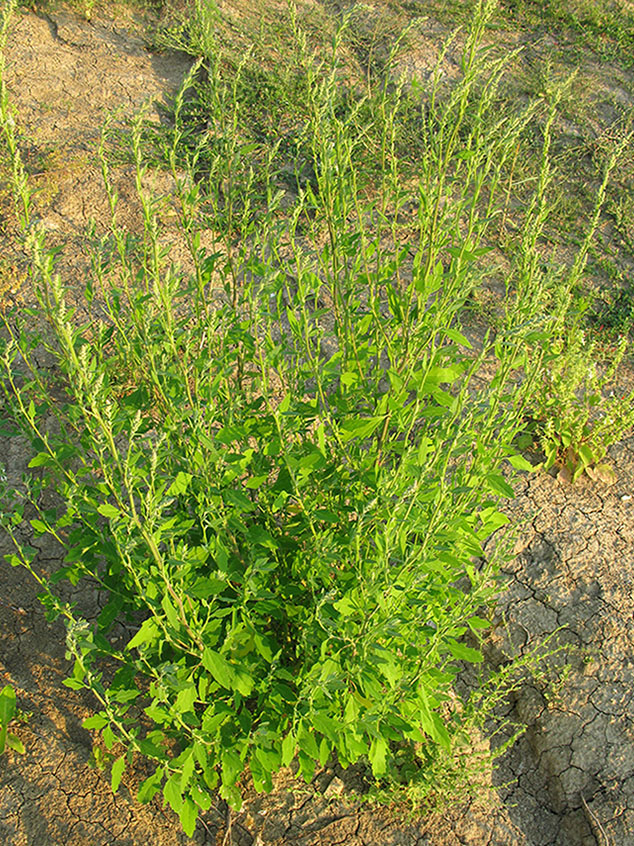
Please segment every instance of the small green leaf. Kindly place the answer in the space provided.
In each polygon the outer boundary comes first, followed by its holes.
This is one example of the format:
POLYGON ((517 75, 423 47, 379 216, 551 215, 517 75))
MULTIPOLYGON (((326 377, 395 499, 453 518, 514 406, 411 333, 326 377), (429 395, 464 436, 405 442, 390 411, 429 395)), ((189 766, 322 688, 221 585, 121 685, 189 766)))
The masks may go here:
POLYGON ((14 751, 20 754, 25 754, 25 748, 21 740, 13 733, 9 732, 6 738, 6 745, 14 751))
POLYGON ((258 489, 267 481, 268 477, 267 475, 262 475, 258 476, 254 476, 249 479, 244 483, 244 487, 251 489, 258 489))
POLYGON ((51 464, 51 457, 48 453, 40 452, 29 462, 28 467, 31 468, 35 468, 39 466, 45 466, 51 464))

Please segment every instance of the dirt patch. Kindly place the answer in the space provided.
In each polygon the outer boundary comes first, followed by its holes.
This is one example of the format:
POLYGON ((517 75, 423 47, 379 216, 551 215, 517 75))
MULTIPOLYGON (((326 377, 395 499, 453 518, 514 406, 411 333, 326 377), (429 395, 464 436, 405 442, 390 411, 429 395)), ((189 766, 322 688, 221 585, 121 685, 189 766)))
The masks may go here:
MULTIPOLYGON (((20 569, 2 568, 3 589, 0 604, 2 679, 15 687, 21 709, 33 713, 17 730, 28 752, 22 757, 9 753, 0 759, 0 837, 9 846, 132 846, 139 844, 270 844, 376 846, 571 846, 609 842, 613 846, 627 846, 634 841, 634 621, 634 440, 611 451, 619 482, 609 487, 584 482, 571 489, 548 477, 531 477, 510 510, 521 527, 514 563, 508 568, 509 586, 500 603, 498 625, 491 647, 493 659, 525 649, 558 630, 557 641, 567 647, 555 659, 570 666, 557 690, 535 687, 521 690, 507 712, 530 727, 525 737, 505 755, 494 778, 499 790, 487 806, 459 805, 440 818, 407 820, 392 811, 346 802, 345 773, 322 769, 308 787, 287 772, 281 774, 273 795, 249 797, 241 814, 231 820, 231 838, 221 802, 200 821, 193 840, 186 839, 170 809, 163 810, 157 800, 143 807, 134 800, 135 786, 143 777, 143 763, 127 771, 118 795, 111 795, 108 773, 94 767, 91 734, 80 727, 94 703, 60 684, 69 672, 61 623, 47 624, 36 596, 38 587, 20 569)), ((130 116, 148 96, 165 97, 179 85, 191 62, 181 55, 148 53, 142 36, 144 21, 132 16, 89 22, 63 10, 46 16, 20 15, 13 30, 8 54, 10 91, 19 111, 27 162, 38 187, 37 211, 49 232, 64 244, 68 261, 81 267, 80 234, 91 217, 106 221, 107 206, 94 156, 104 116, 115 108, 130 116)), ((11 483, 19 486, 27 453, 17 440, 3 440, 0 449, 11 483)), ((116 174, 123 223, 136 220, 132 171, 124 166, 116 174)), ((402 58, 405 75, 425 75, 438 52, 431 33, 422 52, 402 58)), ((36 566, 53 570, 60 552, 48 543, 40 547, 36 566)), ((68 598, 96 609, 99 596, 85 587, 68 598)), ((8 542, 1 540, 0 553, 8 552, 8 542)))

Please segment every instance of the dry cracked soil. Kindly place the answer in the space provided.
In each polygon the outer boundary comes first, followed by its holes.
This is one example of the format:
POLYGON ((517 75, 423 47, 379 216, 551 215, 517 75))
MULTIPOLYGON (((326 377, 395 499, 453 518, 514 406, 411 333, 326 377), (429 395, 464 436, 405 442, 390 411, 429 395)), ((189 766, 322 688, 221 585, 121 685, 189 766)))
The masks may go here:
MULTIPOLYGON (((92 765, 93 736, 80 725, 91 712, 90 700, 60 684, 68 671, 61 624, 47 624, 37 598, 37 587, 18 569, 1 567, 0 626, 0 681, 14 685, 21 709, 31 715, 16 728, 27 754, 0 757, 0 841, 8 846, 168 846, 182 843, 299 846, 600 846, 632 846, 634 836, 634 438, 613 448, 610 458, 618 476, 612 484, 582 481, 573 487, 547 475, 525 478, 510 511, 518 528, 515 548, 489 649, 492 661, 523 652, 555 633, 551 645, 563 647, 551 660, 564 668, 557 685, 524 684, 507 707, 507 716, 529 727, 521 739, 504 754, 492 777, 495 789, 486 802, 457 805, 439 816, 409 819, 393 812, 348 802, 342 773, 323 769, 308 788, 286 771, 272 795, 250 797, 241 813, 228 821, 220 804, 201 820, 191 841, 181 833, 176 817, 156 800, 142 807, 134 801, 135 786, 143 777, 142 764, 127 773, 117 795, 111 793, 108 774, 92 765)), ((94 154, 103 120, 113 109, 130 116, 148 97, 163 98, 178 88, 191 63, 183 54, 149 52, 143 37, 145 19, 127 11, 89 21, 63 8, 43 14, 21 11, 14 22, 7 53, 9 90, 18 110, 28 167, 39 188, 37 212, 51 236, 64 243, 64 261, 80 275, 82 264, 81 234, 89 218, 107 214, 94 154)), ((0 455, 11 483, 18 484, 28 458, 19 440, 1 441, 0 455)), ((133 175, 123 164, 115 174, 123 212, 134 225, 133 175)), ((20 262, 8 217, 1 235, 5 260, 20 262)), ((55 568, 60 551, 41 542, 37 564, 44 570, 55 568)), ((410 59, 411 73, 425 72, 435 32, 431 29, 429 50, 410 59)), ((80 598, 85 606, 100 599, 92 595, 80 598)), ((7 552, 8 542, 0 538, 0 552, 7 552)))

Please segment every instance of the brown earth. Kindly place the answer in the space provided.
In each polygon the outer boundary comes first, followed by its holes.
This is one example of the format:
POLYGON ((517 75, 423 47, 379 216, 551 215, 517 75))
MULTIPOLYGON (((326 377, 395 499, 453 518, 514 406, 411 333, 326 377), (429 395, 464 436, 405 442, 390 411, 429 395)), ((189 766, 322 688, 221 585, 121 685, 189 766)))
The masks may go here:
MULTIPOLYGON (((345 802, 345 774, 322 769, 308 787, 284 772, 273 795, 251 797, 229 828, 221 802, 200 821, 192 841, 183 835, 174 815, 156 800, 143 807, 134 801, 135 785, 143 776, 141 764, 126 774, 117 796, 111 794, 108 773, 94 767, 93 738, 80 724, 92 712, 90 699, 60 684, 69 671, 62 626, 45 622, 35 584, 20 568, 1 567, 0 632, 0 679, 14 686, 21 709, 31 716, 14 727, 27 749, 23 757, 10 752, 0 758, 0 841, 10 846, 136 846, 142 844, 295 844, 299 846, 460 846, 628 846, 634 842, 634 470, 634 438, 611 450, 618 481, 610 485, 582 481, 573 488, 545 475, 528 478, 510 510, 518 527, 516 556, 508 569, 508 585, 499 603, 497 624, 490 648, 490 660, 502 661, 558 631, 553 642, 566 647, 551 660, 569 666, 556 690, 536 683, 521 689, 507 708, 509 717, 529 725, 526 735, 504 755, 493 779, 498 791, 484 804, 459 805, 439 817, 406 821, 392 811, 345 802)), ((89 22, 64 9, 43 16, 21 12, 15 20, 8 51, 9 88, 20 115, 21 141, 32 177, 40 189, 36 210, 50 234, 65 244, 66 261, 80 273, 83 260, 80 235, 91 216, 103 220, 107 209, 94 154, 105 113, 118 107, 129 116, 150 96, 163 97, 179 86, 190 61, 181 55, 148 53, 142 35, 146 21, 128 12, 89 22)), ((0 453, 10 483, 18 486, 28 458, 19 440, 1 440, 0 453)), ((124 165, 116 172, 122 214, 134 222, 133 177, 124 165)), ((432 31, 424 51, 405 60, 405 71, 424 74, 434 57, 432 31)), ((42 542, 36 566, 54 569, 60 551, 42 542)), ((6 259, 20 261, 5 215, 2 236, 6 259)), ((100 596, 82 589, 72 596, 86 608, 98 604, 100 596)), ((621 76, 615 72, 616 96, 623 96, 621 76)), ((0 552, 8 551, 8 541, 0 538, 0 552)))

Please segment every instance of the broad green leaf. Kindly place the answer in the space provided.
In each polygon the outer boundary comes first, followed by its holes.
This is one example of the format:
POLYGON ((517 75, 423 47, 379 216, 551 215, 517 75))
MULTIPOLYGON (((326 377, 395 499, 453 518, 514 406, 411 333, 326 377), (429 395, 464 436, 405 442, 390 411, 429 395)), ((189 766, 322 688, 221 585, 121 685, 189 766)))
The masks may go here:
POLYGON ((258 489, 267 481, 268 477, 267 475, 262 475, 258 476, 254 476, 247 480, 244 484, 245 487, 249 489, 258 489))
POLYGON ((51 464, 52 460, 50 454, 45 452, 40 452, 29 462, 28 467, 31 468, 35 468, 39 466, 45 466, 51 464))
POLYGON ((284 739, 282 743, 282 765, 287 766, 291 763, 295 755, 296 747, 296 741, 293 732, 289 732, 284 739))
POLYGON ((152 775, 145 779, 140 786, 137 793, 137 801, 144 804, 152 800, 152 799, 161 788, 161 784, 163 777, 163 768, 159 766, 152 775))
POLYGON ((114 518, 119 516, 120 512, 117 508, 108 503, 104 503, 97 507, 97 511, 103 516, 107 518, 114 518))
POLYGON ((221 756, 222 768, 222 782, 224 786, 233 786, 243 769, 243 763, 240 757, 234 749, 228 748, 223 751, 221 756))
POLYGON ((203 599, 219 595, 227 588, 227 581, 215 578, 201 578, 197 580, 193 586, 187 589, 187 593, 191 596, 198 598, 203 599))
POLYGON ((153 618, 149 618, 143 622, 139 630, 126 645, 126 649, 131 649, 145 643, 153 643, 160 639, 161 634, 158 625, 153 618))
POLYGON ((111 779, 111 784, 112 792, 116 793, 120 784, 123 773, 126 765, 125 756, 121 756, 112 764, 111 779))
POLYGON ((381 416, 349 420, 341 424, 340 433, 343 441, 346 442, 354 438, 366 438, 370 436, 385 419, 381 416))
POLYGON ((179 471, 176 477, 166 492, 168 496, 174 496, 184 494, 189 486, 193 477, 192 474, 179 471))
POLYGON ((196 761, 195 757, 193 753, 194 751, 193 747, 190 747, 189 755, 186 758, 182 765, 180 785, 181 792, 185 792, 194 773, 196 761))
POLYGON ((300 725, 297 738, 300 749, 307 755, 316 760, 319 756, 319 751, 315 736, 308 728, 303 721, 300 725))
POLYGON ((101 714, 97 714, 85 719, 82 723, 82 727, 86 729, 95 729, 99 730, 108 725, 109 721, 107 717, 101 714))
POLYGON ((174 606, 167 595, 164 595, 161 604, 168 622, 174 629, 178 630, 181 628, 182 624, 181 620, 174 606))
POLYGON ((515 494, 514 490, 502 476, 494 473, 487 474, 486 479, 491 490, 495 493, 508 498, 513 498, 515 494))
POLYGON ((194 802, 189 796, 185 796, 183 800, 179 813, 179 817, 183 830, 187 837, 192 837, 194 833, 196 825, 196 821, 198 816, 198 810, 194 802))
POLYGON ((334 742, 335 741, 340 730, 340 725, 336 720, 324 713, 316 712, 311 714, 310 718, 312 723, 319 732, 334 742))
POLYGON ((181 808, 183 799, 180 787, 180 773, 175 771, 166 782, 163 788, 163 795, 165 799, 169 804, 173 811, 178 814, 181 808))
POLYGON ((306 783, 310 783, 314 775, 316 762, 311 756, 305 754, 301 749, 298 754, 298 759, 300 767, 300 772, 306 783))
POLYGON ((387 770, 387 765, 386 761, 388 752, 388 746, 386 740, 380 736, 372 740, 368 756, 372 769, 373 775, 377 778, 384 776, 387 770))
POLYGON ((322 767, 326 765, 331 753, 331 747, 327 739, 325 737, 321 739, 319 750, 319 762, 322 767))
POLYGON ((207 811, 211 807, 212 801, 211 797, 208 791, 203 790, 194 782, 190 787, 190 794, 195 803, 204 811, 207 811))
POLYGON ((451 328, 447 329, 443 329, 444 333, 448 338, 456 343, 471 349, 472 345, 470 341, 461 333, 458 330, 451 328))
POLYGON ((527 471, 531 472, 536 469, 530 462, 521 455, 517 454, 509 457, 508 460, 511 465, 514 469, 527 471))
POLYGON ((210 648, 206 648, 203 653, 202 658, 203 665, 220 685, 230 691, 233 686, 233 674, 232 669, 224 657, 210 648))
POLYGON ((594 463, 595 457, 593 450, 586 444, 583 444, 578 447, 578 453, 585 467, 594 463))
POLYGON ((197 699, 197 691, 195 685, 191 684, 190 685, 178 693, 174 706, 174 710, 179 714, 185 713, 194 710, 194 704, 197 699))
POLYGON ((483 659, 482 653, 480 651, 455 641, 448 641, 448 647, 453 657, 458 660, 471 662, 472 663, 480 663, 483 659))

